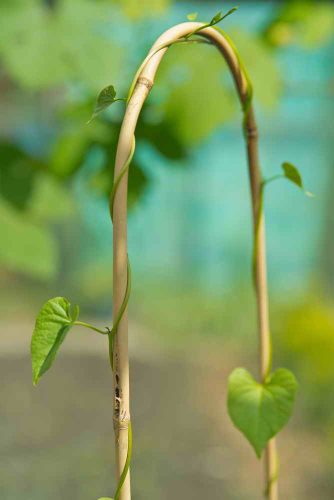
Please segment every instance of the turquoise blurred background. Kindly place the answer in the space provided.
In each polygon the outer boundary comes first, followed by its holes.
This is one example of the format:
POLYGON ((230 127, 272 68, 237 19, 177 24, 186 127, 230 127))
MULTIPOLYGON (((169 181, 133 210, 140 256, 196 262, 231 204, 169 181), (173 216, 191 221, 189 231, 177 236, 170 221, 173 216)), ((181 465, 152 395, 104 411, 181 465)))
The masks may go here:
MULTIPOLYGON (((81 318, 103 325, 112 323, 112 230, 108 210, 108 195, 112 186, 114 153, 125 106, 118 102, 87 126, 98 92, 113 83, 119 96, 125 96, 136 69, 159 34, 173 24, 185 21, 192 11, 203 21, 234 6, 231 2, 152 0, 0 0, 0 248, 1 376, 4 395, 0 418, 0 494, 2 500, 77 498, 84 500, 113 494, 111 382, 104 342, 81 331, 70 335, 53 369, 37 389, 31 387, 29 344, 36 313, 48 297, 63 295, 81 306, 81 318)), ((225 63, 211 46, 172 46, 163 62, 137 128, 137 149, 130 173, 129 200, 129 251, 133 273, 133 291, 129 308, 135 453, 133 465, 134 498, 138 499, 197 498, 252 500, 261 497, 261 467, 249 446, 227 420, 225 403, 227 373, 240 364, 256 372, 257 348, 255 308, 251 279, 251 216, 241 111, 225 63)), ((334 276, 333 156, 334 68, 334 5, 330 2, 295 1, 241 1, 238 11, 224 21, 222 26, 233 38, 254 84, 262 167, 265 178, 279 173, 283 161, 290 161, 300 169, 306 188, 316 195, 312 199, 284 179, 268 185, 265 197, 268 264, 275 365, 294 369, 300 383, 296 414, 279 440, 281 460, 281 496, 290 500, 333 499, 334 427, 334 313, 333 302, 334 276)))

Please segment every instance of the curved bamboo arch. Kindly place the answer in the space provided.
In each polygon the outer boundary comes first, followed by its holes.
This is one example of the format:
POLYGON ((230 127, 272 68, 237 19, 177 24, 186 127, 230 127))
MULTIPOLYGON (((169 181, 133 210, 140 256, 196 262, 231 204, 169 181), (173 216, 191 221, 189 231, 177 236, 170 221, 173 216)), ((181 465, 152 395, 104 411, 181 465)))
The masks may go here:
MULTIPOLYGON (((155 76, 160 63, 169 46, 198 29, 197 35, 207 39, 218 48, 229 66, 241 104, 245 108, 249 90, 248 82, 238 57, 229 39, 221 32, 212 27, 201 28, 204 23, 186 22, 175 26, 163 33, 155 42, 135 78, 135 85, 130 93, 120 133, 117 149, 114 178, 114 183, 118 187, 113 191, 111 202, 113 225, 113 305, 114 317, 120 317, 114 342, 112 365, 113 365, 114 397, 114 421, 116 452, 117 478, 120 478, 128 458, 128 446, 130 419, 129 390, 128 325, 127 307, 122 311, 124 307, 124 298, 127 294, 128 288, 127 229, 127 201, 128 169, 123 169, 133 154, 135 129, 143 105, 154 83, 155 76)), ((261 208, 261 175, 258 156, 258 135, 252 103, 245 114, 244 124, 251 194, 255 243, 257 250, 255 254, 254 270, 257 304, 259 339, 260 377, 263 381, 270 370, 271 356, 269 322, 264 219, 261 208)), ((270 500, 278 500, 277 475, 277 462, 275 441, 271 439, 266 449, 264 459, 266 496, 270 500)), ((128 472, 119 495, 119 500, 131 500, 130 475, 128 472)))

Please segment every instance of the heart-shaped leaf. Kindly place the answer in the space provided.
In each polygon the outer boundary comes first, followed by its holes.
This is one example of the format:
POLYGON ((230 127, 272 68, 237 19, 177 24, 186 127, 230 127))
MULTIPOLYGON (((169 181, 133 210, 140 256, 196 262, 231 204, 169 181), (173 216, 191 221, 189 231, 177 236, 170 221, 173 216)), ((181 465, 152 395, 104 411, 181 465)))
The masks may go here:
POLYGON ((94 110, 91 118, 88 123, 89 123, 104 110, 117 101, 126 100, 122 98, 116 98, 116 91, 113 85, 109 85, 103 89, 102 90, 98 96, 94 110))
POLYGON ((72 316, 70 309, 70 302, 66 299, 62 297, 56 297, 48 301, 42 308, 37 317, 34 331, 32 336, 31 345, 33 380, 35 386, 41 377, 51 366, 61 345, 65 338, 70 328, 77 319, 79 312, 78 306, 75 306, 72 316))
POLYGON ((303 181, 300 173, 296 167, 292 164, 289 162, 285 162, 282 164, 282 168, 284 173, 284 177, 285 177, 293 183, 302 189, 307 196, 315 196, 310 192, 305 190, 304 187, 303 181))
POLYGON ((276 435, 285 425, 291 416, 296 392, 298 384, 294 376, 289 370, 283 369, 279 369, 269 376, 263 384, 257 382, 245 368, 236 368, 229 377, 228 388, 228 412, 234 424, 245 436, 253 447, 259 458, 268 441, 276 435))

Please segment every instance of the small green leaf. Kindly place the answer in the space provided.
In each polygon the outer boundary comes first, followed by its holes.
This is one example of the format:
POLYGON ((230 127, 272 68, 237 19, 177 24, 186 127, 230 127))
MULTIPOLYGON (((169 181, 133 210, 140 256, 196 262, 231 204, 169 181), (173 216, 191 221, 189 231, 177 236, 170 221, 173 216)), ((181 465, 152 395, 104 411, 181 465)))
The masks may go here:
POLYGON ((310 192, 305 190, 304 187, 302 178, 297 168, 292 164, 288 162, 284 162, 282 165, 282 168, 284 172, 284 176, 293 183, 302 189, 307 196, 314 197, 313 193, 310 192))
POLYGON ((190 21, 195 21, 197 19, 198 15, 198 13, 196 12, 192 13, 191 13, 187 15, 187 19, 190 21))
POLYGON ((259 458, 268 441, 276 435, 287 423, 292 413, 295 396, 298 384, 294 376, 289 370, 283 369, 279 369, 269 376, 263 384, 257 382, 248 371, 242 368, 236 368, 229 377, 228 388, 228 412, 235 426, 242 432, 253 447, 256 453, 259 458))
POLYGON ((284 176, 299 187, 303 189, 303 183, 302 178, 297 168, 292 164, 288 162, 284 162, 282 165, 282 168, 284 172, 284 176))
POLYGON ((94 111, 92 116, 88 123, 89 123, 104 110, 114 103, 115 102, 119 100, 124 100, 122 99, 116 99, 116 91, 113 85, 109 85, 102 90, 98 96, 94 111))
POLYGON ((211 26, 216 24, 220 22, 222 19, 222 11, 220 11, 216 14, 214 15, 210 22, 210 24, 211 26))
POLYGON ((31 345, 32 366, 33 374, 33 382, 35 386, 41 377, 51 366, 61 345, 73 323, 78 317, 79 310, 78 306, 75 306, 73 316, 71 315, 70 306, 70 302, 66 299, 62 297, 56 297, 48 301, 42 308, 37 317, 34 331, 32 336, 31 345))

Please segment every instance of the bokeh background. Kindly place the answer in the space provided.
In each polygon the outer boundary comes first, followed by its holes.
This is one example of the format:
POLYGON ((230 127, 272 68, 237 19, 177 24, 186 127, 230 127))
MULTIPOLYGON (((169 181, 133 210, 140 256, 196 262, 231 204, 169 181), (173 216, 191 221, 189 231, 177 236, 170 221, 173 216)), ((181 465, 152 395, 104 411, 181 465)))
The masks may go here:
MULTIPOLYGON (((0 421, 0 495, 2 500, 93 499, 113 493, 112 391, 105 339, 80 329, 72 330, 54 366, 36 389, 31 384, 29 346, 35 315, 48 297, 63 295, 81 306, 81 319, 104 326, 112 322, 112 233, 107 198, 111 186, 115 148, 125 106, 120 102, 87 126, 98 91, 112 82, 121 96, 125 96, 134 72, 156 37, 173 24, 184 21, 190 12, 198 12, 200 21, 210 19, 219 10, 234 7, 231 2, 150 0, 1 0, 0 27, 0 357, 1 398, 0 421)), ((227 374, 240 364, 257 373, 257 344, 251 272, 251 221, 247 172, 241 128, 241 112, 225 63, 211 46, 178 46, 168 50, 137 129, 137 149, 130 173, 129 251, 133 272, 133 291, 130 304, 132 407, 134 426, 133 490, 135 500, 199 499, 258 500, 262 494, 261 467, 249 445, 230 423, 225 406, 227 374)), ((265 195, 274 364, 294 370, 300 383, 296 414, 279 438, 281 495, 287 500, 330 499, 334 497, 334 308, 333 121, 334 103, 334 4, 312 1, 245 1, 223 26, 233 38, 254 82, 262 168, 266 177, 278 173, 283 160, 298 165, 307 188, 317 195, 311 199, 285 180, 271 184, 265 195)))

